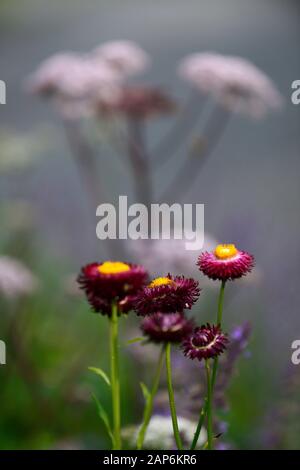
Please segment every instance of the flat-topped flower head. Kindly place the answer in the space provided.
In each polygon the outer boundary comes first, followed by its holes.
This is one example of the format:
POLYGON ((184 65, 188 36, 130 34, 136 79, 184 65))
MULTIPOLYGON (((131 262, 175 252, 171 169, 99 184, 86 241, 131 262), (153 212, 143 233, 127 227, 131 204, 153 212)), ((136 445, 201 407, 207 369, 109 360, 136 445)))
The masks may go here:
POLYGON ((112 41, 106 42, 97 47, 92 53, 95 57, 105 61, 113 68, 125 76, 133 75, 144 71, 149 66, 150 58, 148 54, 135 42, 128 40, 116 40, 112 41))
POLYGON ((141 328, 144 333, 151 341, 156 342, 169 342, 176 343, 180 342, 188 335, 192 332, 194 325, 193 321, 186 318, 183 313, 175 313, 167 314, 158 312, 150 316, 148 316, 142 321, 141 328))
POLYGON ((182 346, 183 351, 186 356, 192 359, 197 359, 200 361, 203 359, 215 358, 216 357, 223 353, 226 348, 228 341, 227 336, 223 334, 221 328, 217 325, 211 325, 207 323, 207 325, 203 325, 200 327, 195 328, 192 334, 190 335, 183 341, 182 346))
POLYGON ((200 290, 198 286, 198 282, 191 278, 186 278, 183 276, 176 276, 174 277, 169 274, 165 277, 159 277, 153 280, 137 294, 135 305, 135 309, 138 315, 149 315, 157 312, 168 313, 180 312, 186 309, 191 309, 198 298, 200 294, 200 290))
POLYGON ((122 312, 130 311, 132 304, 132 299, 140 289, 144 286, 147 281, 147 273, 143 266, 117 261, 106 261, 101 263, 92 263, 83 267, 78 278, 78 282, 80 286, 84 291, 90 304, 91 304, 95 311, 107 314, 110 313, 111 303, 114 300, 118 301, 122 312))
POLYGON ((114 70, 104 61, 97 61, 86 55, 82 55, 74 53, 63 52, 54 55, 43 61, 38 68, 29 79, 28 84, 28 88, 32 93, 46 96, 50 96, 54 95, 61 98, 77 99, 81 99, 93 96, 102 96, 102 91, 107 89, 120 83, 120 74, 114 70))
POLYGON ((203 53, 196 53, 188 55, 180 62, 179 69, 179 73, 181 77, 203 93, 212 95, 217 102, 231 111, 244 113, 254 117, 259 117, 265 114, 268 109, 278 108, 282 102, 282 98, 276 87, 270 78, 262 71, 252 63, 246 59, 241 57, 223 55, 209 52, 203 53))
POLYGON ((244 251, 241 251, 236 248, 234 244, 222 244, 217 246, 213 252, 203 252, 199 257, 197 263, 199 268, 205 275, 214 280, 220 280, 222 281, 233 280, 244 276, 251 271, 254 265, 254 257, 250 254, 244 251))

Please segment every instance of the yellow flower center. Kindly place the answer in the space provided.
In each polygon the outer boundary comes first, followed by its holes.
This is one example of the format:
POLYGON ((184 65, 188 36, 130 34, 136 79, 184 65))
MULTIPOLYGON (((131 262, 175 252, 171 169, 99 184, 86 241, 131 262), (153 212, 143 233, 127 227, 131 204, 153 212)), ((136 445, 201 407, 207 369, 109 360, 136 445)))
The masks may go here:
POLYGON ((130 270, 130 266, 128 264, 121 262, 117 262, 107 261, 98 266, 98 271, 102 274, 116 274, 128 271, 130 270))
POLYGON ((228 259, 233 257, 237 255, 238 254, 238 250, 236 248, 234 244, 221 244, 217 246, 214 252, 215 256, 219 259, 228 259))
POLYGON ((164 285, 168 285, 175 284, 173 280, 167 277, 159 277, 151 281, 151 283, 147 286, 150 288, 152 288, 164 285))

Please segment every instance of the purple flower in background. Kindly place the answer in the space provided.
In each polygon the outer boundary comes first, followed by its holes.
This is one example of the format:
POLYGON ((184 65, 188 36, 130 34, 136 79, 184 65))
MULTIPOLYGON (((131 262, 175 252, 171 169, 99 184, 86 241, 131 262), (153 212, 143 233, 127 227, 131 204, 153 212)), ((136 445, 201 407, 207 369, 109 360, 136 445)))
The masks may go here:
POLYGON ((183 313, 177 313, 165 314, 159 312, 145 318, 142 323, 141 328, 146 336, 153 342, 168 342, 177 343, 182 341, 186 336, 192 332, 194 324, 193 321, 186 318, 183 313))

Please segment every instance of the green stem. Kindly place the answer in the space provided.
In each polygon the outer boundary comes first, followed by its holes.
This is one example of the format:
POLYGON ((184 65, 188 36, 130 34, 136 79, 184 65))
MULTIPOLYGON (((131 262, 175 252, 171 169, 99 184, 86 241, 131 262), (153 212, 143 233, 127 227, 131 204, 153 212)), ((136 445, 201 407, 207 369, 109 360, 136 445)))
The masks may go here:
POLYGON ((212 418, 212 393, 213 395, 211 376, 210 371, 209 360, 206 360, 205 363, 207 382, 207 436, 208 450, 212 450, 213 448, 213 437, 212 418))
POLYGON ((152 415, 154 398, 157 392, 159 384, 165 351, 165 347, 163 346, 160 353, 157 367, 150 395, 145 405, 143 422, 139 431, 137 442, 137 449, 140 450, 142 449, 146 432, 152 415))
MULTIPOLYGON (((207 416, 208 406, 207 398, 205 398, 203 406, 201 410, 197 427, 191 447, 191 450, 195 450, 199 437, 204 421, 206 414, 207 416)), ((224 296, 226 281, 223 280, 221 284, 218 301, 217 319, 217 323, 220 327, 222 323, 222 318, 224 302, 224 296)), ((218 366, 218 356, 214 360, 212 375, 211 381, 212 393, 215 385, 216 377, 218 366)))
POLYGON ((195 450, 197 445, 198 440, 200 435, 201 430, 204 423, 205 418, 207 411, 207 398, 205 398, 203 407, 201 409, 198 423, 194 436, 190 449, 191 450, 195 450))
MULTIPOLYGON (((224 301, 224 295, 226 282, 224 279, 221 284, 219 295, 218 304, 217 323, 221 328, 222 324, 222 320, 224 301)), ((212 375, 212 388, 214 388, 218 366, 218 358, 217 356, 214 360, 213 370, 212 375)))
POLYGON ((112 312, 110 320, 111 329, 110 329, 111 371, 111 385, 112 401, 113 423, 113 427, 114 443, 113 450, 120 450, 122 446, 121 441, 121 428, 120 405, 120 390, 119 371, 118 330, 118 308, 116 302, 112 302, 112 312))
POLYGON ((224 294, 226 282, 226 280, 223 280, 221 284, 219 295, 218 304, 217 325, 218 324, 220 327, 222 323, 222 317, 224 301, 224 294))
POLYGON ((177 419, 175 403, 173 387, 172 383, 171 360, 171 344, 167 342, 166 349, 166 361, 167 375, 167 379, 169 399, 170 410, 172 419, 173 429, 175 439, 178 450, 182 450, 183 448, 179 431, 177 419))

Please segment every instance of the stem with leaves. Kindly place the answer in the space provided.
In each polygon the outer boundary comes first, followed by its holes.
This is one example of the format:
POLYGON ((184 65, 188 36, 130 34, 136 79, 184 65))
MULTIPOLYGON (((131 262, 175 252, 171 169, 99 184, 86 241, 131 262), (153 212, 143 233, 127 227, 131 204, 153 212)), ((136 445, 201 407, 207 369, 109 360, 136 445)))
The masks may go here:
MULTIPOLYGON (((201 410, 198 423, 192 444, 190 448, 192 450, 196 449, 197 442, 206 416, 208 416, 208 397, 205 397, 204 404, 201 410)), ((224 295, 226 282, 224 279, 221 284, 218 301, 217 319, 217 323, 221 328, 222 322, 223 311, 224 301, 224 295)), ((213 368, 211 376, 211 395, 213 395, 214 386, 215 386, 217 372, 218 366, 218 356, 214 360, 213 368)))
POLYGON ((113 422, 114 450, 119 450, 122 448, 121 439, 121 427, 120 404, 120 392, 119 369, 119 355, 118 332, 118 308, 116 302, 112 302, 112 310, 110 320, 110 346, 111 368, 111 390, 112 402, 113 422))
POLYGON ((170 410, 172 419, 173 430, 176 443, 178 450, 182 450, 183 447, 179 431, 175 403, 173 387, 172 382, 171 359, 171 343, 167 343, 166 348, 166 362, 167 376, 167 380, 169 399, 170 410))
POLYGON ((212 417, 212 405, 213 393, 212 386, 210 369, 209 360, 206 359, 205 364, 206 371, 207 385, 207 436, 208 450, 212 450, 213 448, 213 438, 212 417))
POLYGON ((145 437, 146 432, 151 418, 153 410, 153 405, 154 399, 158 389, 161 373, 165 351, 165 347, 163 346, 160 353, 158 362, 151 391, 145 390, 144 394, 146 401, 144 412, 143 422, 139 431, 137 442, 137 449, 140 450, 142 449, 145 437))

